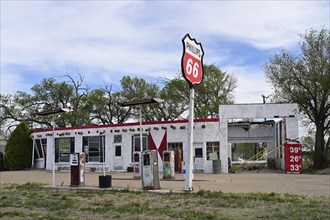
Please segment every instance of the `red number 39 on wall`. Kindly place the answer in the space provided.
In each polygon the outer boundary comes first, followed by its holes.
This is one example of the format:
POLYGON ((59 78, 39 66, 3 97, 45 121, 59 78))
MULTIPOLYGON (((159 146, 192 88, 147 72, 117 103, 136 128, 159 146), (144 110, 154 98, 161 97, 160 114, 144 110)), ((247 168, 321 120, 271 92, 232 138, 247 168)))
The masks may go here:
POLYGON ((286 173, 301 173, 302 171, 302 147, 300 143, 286 143, 285 146, 285 169, 286 173))

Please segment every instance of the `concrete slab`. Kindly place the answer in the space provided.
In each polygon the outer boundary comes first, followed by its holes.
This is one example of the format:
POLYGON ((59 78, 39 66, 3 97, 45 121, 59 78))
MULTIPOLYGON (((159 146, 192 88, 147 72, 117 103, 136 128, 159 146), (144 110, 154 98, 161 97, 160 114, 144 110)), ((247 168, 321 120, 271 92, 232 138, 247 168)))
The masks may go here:
MULTIPOLYGON (((317 195, 330 196, 330 175, 293 174, 273 173, 268 172, 264 173, 246 172, 233 174, 195 174, 195 178, 193 182, 194 191, 205 190, 240 193, 259 192, 269 193, 271 192, 280 193, 288 193, 306 195, 317 195)), ((44 183, 51 187, 52 181, 52 172, 40 170, 30 170, 26 171, 12 171, 0 172, 0 184, 11 183, 24 184, 30 182, 44 183)), ((92 190, 98 189, 98 176, 104 174, 100 173, 86 173, 86 177, 85 186, 81 187, 70 187, 70 172, 56 172, 56 187, 92 190)), ((112 176, 112 189, 132 190, 141 191, 141 180, 137 180, 133 179, 133 173, 105 173, 112 176)), ((163 193, 174 192, 183 192, 184 183, 182 174, 176 174, 175 181, 165 180, 160 180, 161 190, 150 190, 153 192, 163 193)))

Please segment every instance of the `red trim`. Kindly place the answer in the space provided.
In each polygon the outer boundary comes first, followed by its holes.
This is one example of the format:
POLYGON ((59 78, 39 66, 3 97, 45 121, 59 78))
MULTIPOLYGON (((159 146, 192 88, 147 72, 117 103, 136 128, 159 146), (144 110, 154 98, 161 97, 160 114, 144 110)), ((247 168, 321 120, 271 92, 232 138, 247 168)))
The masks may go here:
POLYGON ((149 132, 148 138, 149 140, 149 150, 158 150, 156 145, 154 141, 150 131, 149 132))
POLYGON ((167 148, 167 131, 165 131, 164 135, 160 144, 159 147, 157 147, 153 139, 151 132, 149 130, 149 150, 157 150, 158 153, 161 159, 163 160, 163 153, 167 148))
MULTIPOLYGON (((139 122, 135 122, 133 123, 114 124, 104 125, 95 125, 79 126, 75 127, 59 128, 55 128, 56 131, 67 130, 74 130, 85 129, 104 128, 112 128, 128 126, 139 126, 139 122)), ((188 123, 188 120, 175 120, 173 121, 162 121, 146 122, 141 123, 144 125, 170 124, 187 123, 188 123)), ((219 118, 213 118, 209 119, 195 119, 194 122, 218 122, 220 121, 219 118)), ((31 132, 33 133, 44 132, 48 131, 52 131, 52 128, 47 128, 49 129, 36 129, 31 132)))

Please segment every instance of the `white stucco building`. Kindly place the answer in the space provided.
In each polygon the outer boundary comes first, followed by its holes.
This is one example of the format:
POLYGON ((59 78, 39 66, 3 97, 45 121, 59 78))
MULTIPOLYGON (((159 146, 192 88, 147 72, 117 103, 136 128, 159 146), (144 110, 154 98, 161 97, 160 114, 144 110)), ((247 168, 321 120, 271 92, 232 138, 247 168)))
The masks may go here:
MULTIPOLYGON (((232 160, 231 149, 231 143, 267 143, 268 158, 272 158, 276 163, 278 168, 284 168, 283 144, 288 139, 299 139, 298 128, 297 104, 243 104, 241 105, 221 105, 219 113, 220 119, 196 119, 194 123, 194 139, 193 144, 194 166, 195 170, 207 173, 213 173, 212 161, 221 160, 221 173, 228 173, 228 160, 232 160), (238 119, 262 119, 259 121, 238 121, 238 119)), ((69 168, 69 153, 86 153, 86 169, 93 167, 101 170, 103 164, 108 171, 124 170, 132 166, 133 152, 140 151, 140 123, 128 123, 113 125, 90 126, 63 128, 56 128, 54 134, 52 129, 34 130, 31 136, 34 143, 33 168, 51 170, 54 162, 57 170, 69 168)), ((162 172, 162 160, 161 155, 164 150, 172 150, 178 148, 182 150, 183 162, 188 158, 187 150, 188 146, 188 120, 177 120, 175 121, 146 122, 142 124, 143 149, 156 149, 159 153, 159 168, 162 172)))

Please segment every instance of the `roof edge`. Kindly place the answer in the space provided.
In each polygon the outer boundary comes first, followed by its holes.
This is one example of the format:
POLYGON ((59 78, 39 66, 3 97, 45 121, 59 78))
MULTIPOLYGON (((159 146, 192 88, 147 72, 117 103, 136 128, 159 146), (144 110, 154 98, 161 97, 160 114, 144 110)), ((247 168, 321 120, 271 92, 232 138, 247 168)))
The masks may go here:
MULTIPOLYGON (((56 131, 67 130, 75 130, 84 129, 103 128, 112 128, 130 126, 139 126, 140 123, 138 122, 135 122, 131 123, 114 124, 102 125, 93 125, 79 126, 73 127, 59 128, 55 128, 56 131)), ((160 125, 169 124, 188 123, 188 120, 186 119, 181 119, 183 120, 162 121, 144 122, 141 124, 146 125, 155 125, 159 124, 160 125)), ((219 118, 209 118, 205 119, 194 119, 194 122, 200 123, 201 122, 218 122, 220 121, 219 118)), ((36 129, 32 130, 32 133, 34 133, 52 131, 52 128, 48 128, 44 129, 36 129)))

